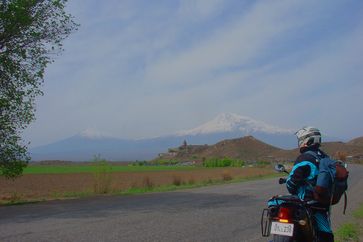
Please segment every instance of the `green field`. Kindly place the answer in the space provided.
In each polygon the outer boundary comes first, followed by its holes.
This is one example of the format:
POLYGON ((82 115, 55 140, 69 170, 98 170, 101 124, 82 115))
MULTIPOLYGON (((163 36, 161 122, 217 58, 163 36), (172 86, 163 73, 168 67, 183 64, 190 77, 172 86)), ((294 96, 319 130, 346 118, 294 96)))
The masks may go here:
MULTIPOLYGON (((96 172, 100 170, 100 166, 96 165, 30 165, 25 168, 23 174, 54 174, 77 173, 91 173, 96 172)), ((107 171, 114 172, 139 172, 162 171, 175 171, 173 170, 184 171, 200 169, 202 168, 190 166, 129 166, 115 165, 111 165, 106 167, 107 171)))

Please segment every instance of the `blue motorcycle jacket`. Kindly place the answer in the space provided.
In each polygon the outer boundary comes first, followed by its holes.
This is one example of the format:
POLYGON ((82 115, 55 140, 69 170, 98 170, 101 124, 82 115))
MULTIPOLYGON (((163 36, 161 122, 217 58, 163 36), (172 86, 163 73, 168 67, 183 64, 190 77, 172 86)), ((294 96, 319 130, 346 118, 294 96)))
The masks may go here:
POLYGON ((295 161, 294 166, 287 180, 286 185, 288 190, 291 194, 299 196, 300 199, 307 200, 314 200, 314 191, 316 183, 317 176, 319 171, 319 161, 311 154, 306 151, 314 152, 319 158, 323 158, 327 156, 324 152, 320 150, 318 146, 308 147, 300 149, 300 154, 295 161))

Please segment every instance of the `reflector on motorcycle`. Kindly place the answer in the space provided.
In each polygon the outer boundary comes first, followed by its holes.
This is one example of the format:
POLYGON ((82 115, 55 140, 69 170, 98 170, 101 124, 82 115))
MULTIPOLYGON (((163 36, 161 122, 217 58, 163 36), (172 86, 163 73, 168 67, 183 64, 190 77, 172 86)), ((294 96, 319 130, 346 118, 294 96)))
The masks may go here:
POLYGON ((286 223, 290 221, 288 220, 292 218, 291 210, 292 211, 290 208, 286 207, 280 207, 278 214, 278 219, 279 217, 280 222, 286 222, 286 223))

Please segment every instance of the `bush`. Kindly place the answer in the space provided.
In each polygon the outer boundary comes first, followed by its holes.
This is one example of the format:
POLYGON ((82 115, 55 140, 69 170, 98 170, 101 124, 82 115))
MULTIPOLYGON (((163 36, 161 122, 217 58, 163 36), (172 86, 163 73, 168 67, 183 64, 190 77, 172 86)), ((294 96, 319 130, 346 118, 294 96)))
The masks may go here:
POLYGON ((190 177, 188 180, 188 184, 191 185, 195 184, 195 181, 193 177, 190 177))
POLYGON ((241 167, 245 165, 245 162, 241 160, 233 160, 232 165, 230 166, 237 167, 241 167))
POLYGON ((204 160, 203 162, 203 166, 208 167, 241 167, 245 165, 244 161, 236 159, 231 159, 226 157, 222 159, 216 158, 209 158, 204 160))
POLYGON ((265 167, 271 165, 271 163, 267 161, 257 161, 256 164, 257 167, 265 167))
POLYGON ((19 193, 15 191, 14 191, 9 195, 1 197, 3 198, 1 199, 7 201, 7 203, 12 204, 16 204, 22 201, 22 194, 19 193))
POLYGON ((132 166, 144 166, 148 165, 148 162, 146 161, 134 161, 136 162, 132 162, 131 165, 132 166))
POLYGON ((225 169, 222 173, 222 180, 225 181, 229 181, 233 179, 232 175, 227 171, 225 169))
POLYGON ((111 174, 112 168, 108 161, 107 161, 99 156, 95 156, 93 160, 95 163, 96 168, 94 174, 94 192, 98 194, 105 194, 109 192, 110 192, 111 182, 112 182, 112 178, 111 174))
POLYGON ((147 177, 144 177, 142 182, 142 186, 147 189, 152 189, 154 187, 154 183, 151 181, 150 177, 146 176, 147 177))
POLYGON ((159 160, 155 161, 155 164, 158 165, 174 165, 178 164, 178 161, 176 160, 159 160))
POLYGON ((182 184, 182 180, 180 176, 173 176, 173 185, 178 186, 180 186, 182 184))

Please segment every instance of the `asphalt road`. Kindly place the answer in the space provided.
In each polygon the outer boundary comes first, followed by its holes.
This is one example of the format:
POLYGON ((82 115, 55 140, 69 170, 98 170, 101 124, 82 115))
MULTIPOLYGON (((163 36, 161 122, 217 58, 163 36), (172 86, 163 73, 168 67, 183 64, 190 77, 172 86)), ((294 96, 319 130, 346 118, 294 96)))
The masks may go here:
MULTIPOLYGON (((128 196, 110 196, 61 201, 55 201, 13 206, 0 207, 0 242, 12 241, 149 241, 267 241, 268 239, 261 237, 260 226, 260 218, 262 209, 270 196, 285 193, 285 187, 277 184, 277 178, 265 180, 215 186, 173 192, 148 194, 128 196)), ((333 226, 335 227, 349 218, 349 213, 358 206, 359 202, 363 201, 363 166, 350 165, 350 179, 348 215, 342 215, 342 204, 335 206, 333 210, 333 226)))

